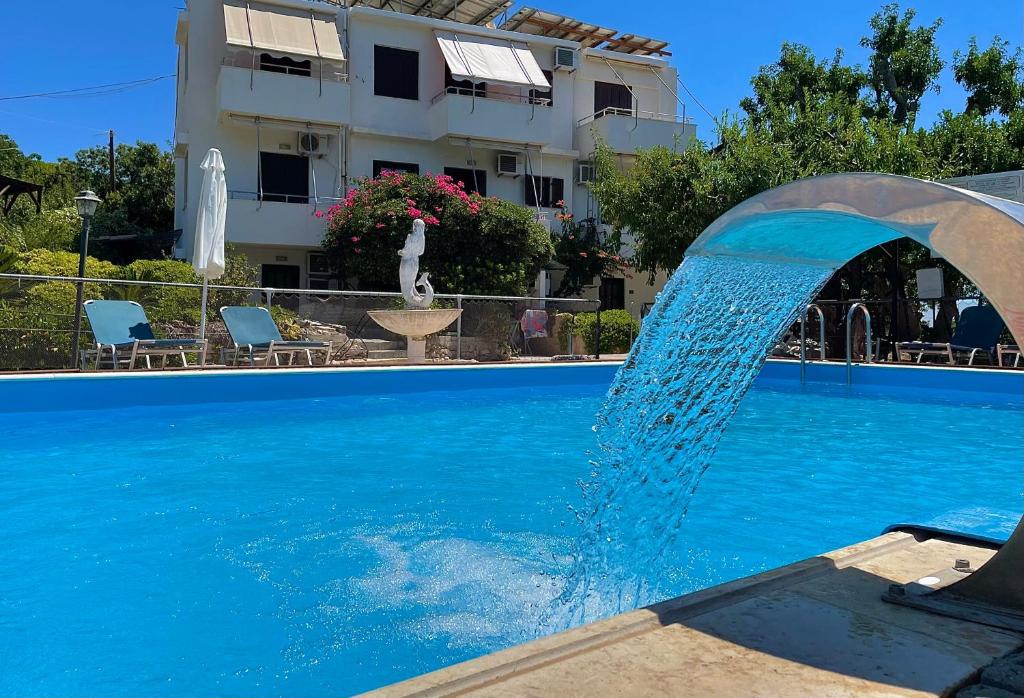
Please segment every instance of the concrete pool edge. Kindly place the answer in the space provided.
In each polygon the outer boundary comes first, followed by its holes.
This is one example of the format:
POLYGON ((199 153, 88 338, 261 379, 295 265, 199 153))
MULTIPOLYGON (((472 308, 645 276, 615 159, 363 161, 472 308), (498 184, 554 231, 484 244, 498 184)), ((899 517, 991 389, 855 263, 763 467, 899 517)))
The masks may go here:
POLYGON ((890 583, 907 583, 931 574, 961 556, 975 564, 992 556, 997 546, 922 532, 892 532, 838 550, 559 633, 372 691, 363 695, 382 698, 470 695, 485 696, 513 695, 526 696, 566 695, 571 686, 581 695, 730 696, 753 692, 755 685, 768 695, 946 695, 974 679, 980 669, 1024 644, 1019 634, 882 603, 881 595, 890 583))

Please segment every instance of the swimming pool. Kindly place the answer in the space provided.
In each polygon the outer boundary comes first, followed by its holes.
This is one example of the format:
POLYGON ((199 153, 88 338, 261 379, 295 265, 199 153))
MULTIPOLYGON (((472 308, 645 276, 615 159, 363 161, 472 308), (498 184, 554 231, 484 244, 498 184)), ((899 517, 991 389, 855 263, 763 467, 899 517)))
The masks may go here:
MULTIPOLYGON (((6 438, 0 454, 0 529, 7 534, 0 558, 0 696, 338 695, 366 690, 558 629, 547 604, 560 592, 577 526, 572 512, 594 443, 593 422, 615 366, 538 367, 384 371, 86 377, 0 381, 0 426, 6 438)), ((840 367, 812 367, 806 387, 795 381, 795 365, 771 363, 741 405, 690 508, 673 555, 678 563, 660 589, 676 595, 873 536, 891 522, 931 519, 950 510, 1012 526, 1021 506, 1024 405, 1020 375, 896 369, 858 370, 854 389, 835 383, 840 367)))

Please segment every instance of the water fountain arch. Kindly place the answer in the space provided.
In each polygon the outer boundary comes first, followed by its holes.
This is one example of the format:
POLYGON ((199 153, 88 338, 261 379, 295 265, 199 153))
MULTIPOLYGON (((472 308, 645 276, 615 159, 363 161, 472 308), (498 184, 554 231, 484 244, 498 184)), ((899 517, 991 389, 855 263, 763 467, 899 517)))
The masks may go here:
MULTIPOLYGON (((1024 344, 1024 205, 928 181, 885 174, 843 174, 809 178, 772 189, 743 202, 713 222, 687 251, 687 257, 727 257, 818 266, 834 271, 859 254, 882 243, 905 236, 926 246, 963 272, 998 310, 1018 344, 1024 344)), ((1024 630, 1024 519, 1009 540, 990 561, 965 579, 925 596, 893 600, 947 614, 1024 630)))

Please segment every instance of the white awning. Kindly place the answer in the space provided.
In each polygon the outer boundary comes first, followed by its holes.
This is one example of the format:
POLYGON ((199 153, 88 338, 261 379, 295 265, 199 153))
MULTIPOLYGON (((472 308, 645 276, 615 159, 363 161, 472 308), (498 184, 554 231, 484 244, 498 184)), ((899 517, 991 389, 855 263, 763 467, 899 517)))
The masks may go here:
POLYGON ((224 3, 224 13, 227 44, 276 54, 308 56, 340 61, 344 59, 336 24, 332 17, 312 14, 289 8, 264 6, 232 0, 224 3))
POLYGON ((499 38, 460 34, 452 32, 437 32, 437 40, 454 79, 547 89, 550 85, 527 44, 499 38))

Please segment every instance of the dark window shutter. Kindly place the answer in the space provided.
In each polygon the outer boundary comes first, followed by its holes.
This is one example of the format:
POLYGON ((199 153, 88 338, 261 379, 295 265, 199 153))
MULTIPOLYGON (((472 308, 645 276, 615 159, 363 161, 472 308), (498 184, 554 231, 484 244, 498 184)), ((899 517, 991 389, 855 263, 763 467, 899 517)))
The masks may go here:
POLYGON ((374 50, 374 95, 413 100, 419 100, 418 79, 418 72, 419 54, 415 51, 375 45, 374 50))

